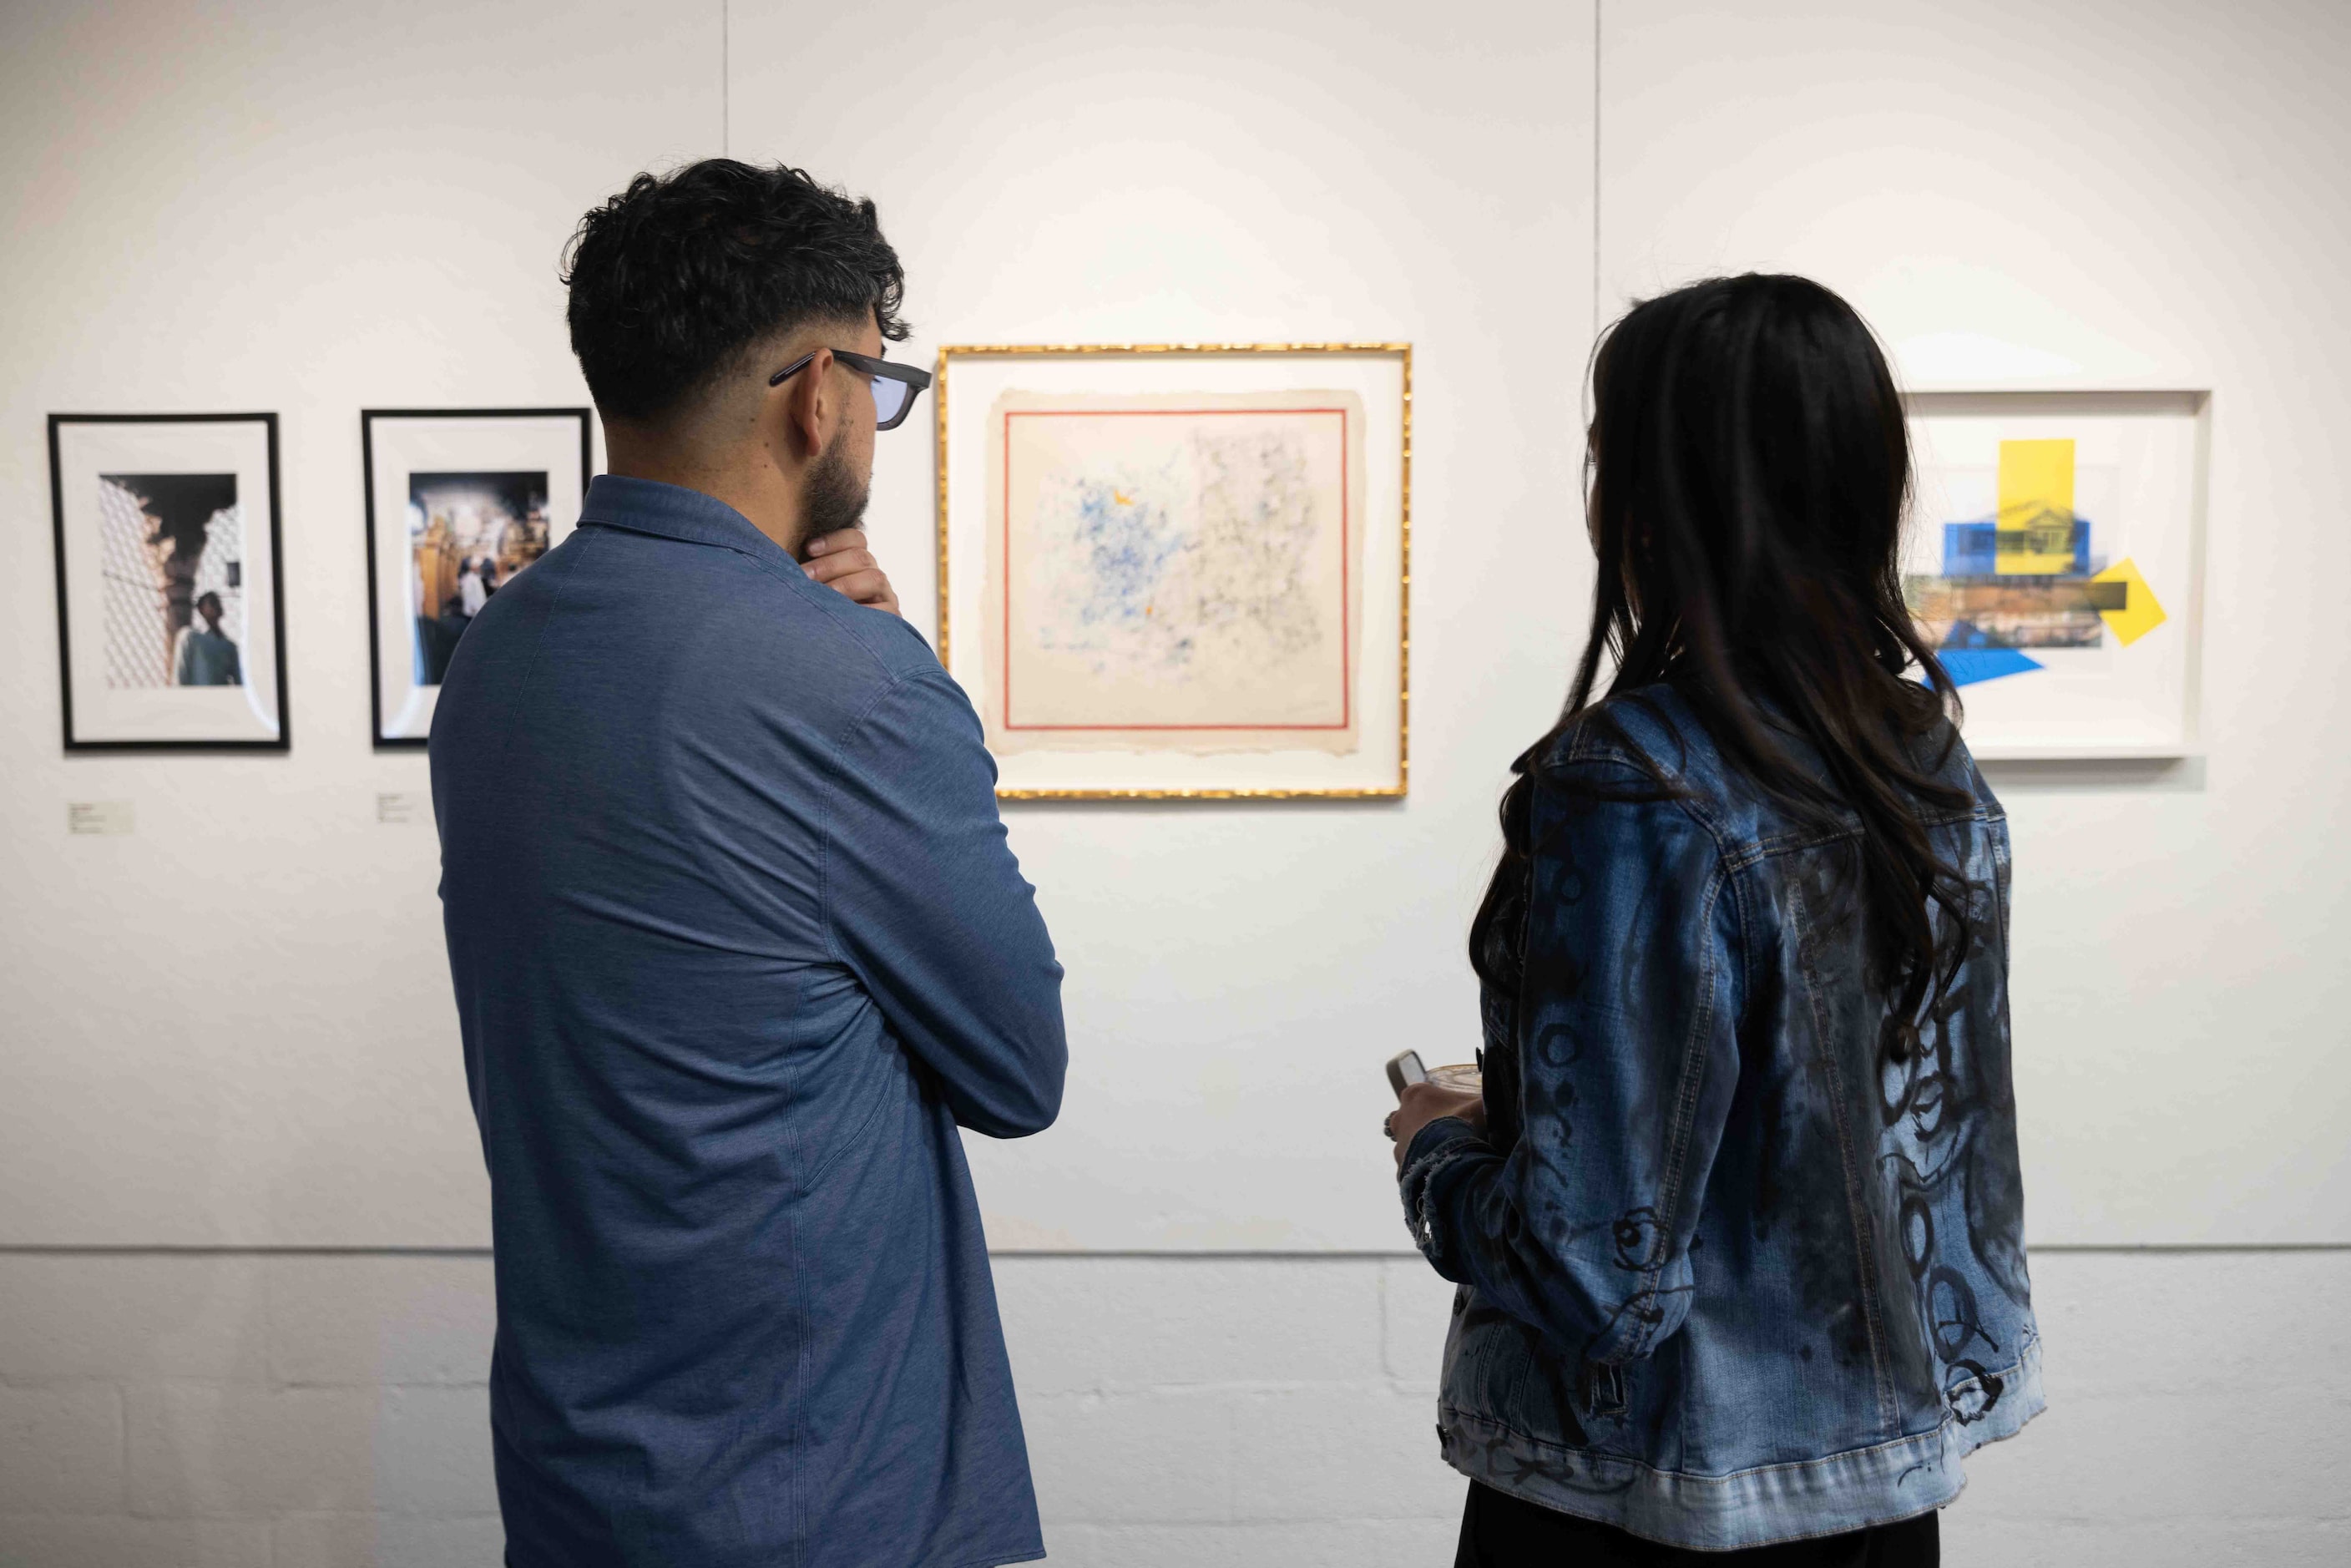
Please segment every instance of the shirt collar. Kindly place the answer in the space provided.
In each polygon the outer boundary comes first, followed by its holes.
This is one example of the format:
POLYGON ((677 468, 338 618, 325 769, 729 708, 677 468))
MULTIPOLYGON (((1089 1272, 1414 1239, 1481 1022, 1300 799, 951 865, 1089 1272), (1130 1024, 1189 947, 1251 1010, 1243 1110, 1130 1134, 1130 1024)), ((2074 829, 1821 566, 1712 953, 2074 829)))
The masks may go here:
POLYGON ((705 493, 657 481, 604 474, 591 478, 580 516, 580 524, 605 526, 739 550, 774 564, 795 565, 787 553, 735 508, 705 493))

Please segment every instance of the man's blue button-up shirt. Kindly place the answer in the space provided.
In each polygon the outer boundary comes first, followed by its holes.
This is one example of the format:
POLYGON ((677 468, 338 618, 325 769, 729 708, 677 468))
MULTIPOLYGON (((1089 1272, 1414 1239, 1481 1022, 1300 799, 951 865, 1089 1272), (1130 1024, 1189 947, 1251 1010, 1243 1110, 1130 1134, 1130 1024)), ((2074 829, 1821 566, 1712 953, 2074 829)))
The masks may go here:
POLYGON ((1058 963, 995 809, 994 773, 973 708, 916 632, 820 586, 735 510, 696 491, 605 476, 591 484, 578 532, 497 591, 455 650, 430 739, 445 925, 471 1093, 492 1185, 498 1311, 491 1416, 510 1563, 521 1568, 998 1564, 1043 1554, 1026 1455, 959 1126, 1002 1137, 1039 1131, 1057 1114, 1065 1063, 1058 963))

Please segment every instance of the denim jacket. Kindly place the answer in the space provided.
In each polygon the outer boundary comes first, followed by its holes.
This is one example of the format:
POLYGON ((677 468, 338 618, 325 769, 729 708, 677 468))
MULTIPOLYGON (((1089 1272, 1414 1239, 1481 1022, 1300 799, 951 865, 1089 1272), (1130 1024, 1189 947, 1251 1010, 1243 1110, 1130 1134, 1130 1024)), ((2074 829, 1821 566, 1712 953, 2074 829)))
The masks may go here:
POLYGON ((1542 756, 1529 812, 1531 865, 1520 994, 1484 996, 1487 1136, 1448 1117, 1412 1139, 1400 1182, 1413 1238, 1437 1271, 1458 1284, 1445 1355, 1438 1437, 1450 1465, 1497 1490, 1677 1546, 1723 1550, 1847 1531, 1924 1513, 1959 1494, 1965 1454, 2017 1430, 2043 1406, 2023 1242, 2006 991, 2010 851, 2003 812, 1962 746, 1952 744, 1941 777, 1972 796, 1973 809, 1928 815, 1935 851, 1972 885, 1964 964, 1907 1051, 1884 1045, 1889 998, 1865 983, 1864 928, 1856 912, 1860 823, 1803 831, 1728 766, 1685 701, 1661 685, 1607 705, 1618 734, 1588 720, 1567 730, 1542 756))

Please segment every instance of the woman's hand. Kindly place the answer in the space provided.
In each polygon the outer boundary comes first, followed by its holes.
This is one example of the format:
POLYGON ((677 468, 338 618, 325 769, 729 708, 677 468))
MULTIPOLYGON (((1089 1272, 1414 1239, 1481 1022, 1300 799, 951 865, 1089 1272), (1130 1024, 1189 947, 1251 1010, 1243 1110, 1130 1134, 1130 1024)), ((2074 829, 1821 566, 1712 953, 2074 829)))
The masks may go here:
POLYGON ((900 613, 899 601, 886 576, 868 547, 868 540, 861 529, 850 528, 810 539, 806 547, 805 574, 813 580, 833 588, 856 602, 893 614, 900 613))
POLYGON ((1395 1142, 1395 1157, 1399 1167, 1415 1135, 1429 1122, 1445 1117, 1458 1117, 1468 1123, 1476 1134, 1482 1137, 1486 1131, 1485 1105, 1481 1094, 1445 1087, 1432 1082, 1406 1084, 1389 1123, 1395 1142))

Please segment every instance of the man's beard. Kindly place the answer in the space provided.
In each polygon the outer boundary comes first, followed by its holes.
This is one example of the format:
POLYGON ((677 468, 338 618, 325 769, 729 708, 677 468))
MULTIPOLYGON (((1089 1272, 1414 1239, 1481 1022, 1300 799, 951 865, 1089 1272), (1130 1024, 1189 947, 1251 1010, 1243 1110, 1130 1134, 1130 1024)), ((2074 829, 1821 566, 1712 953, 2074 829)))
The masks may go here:
POLYGON ((845 431, 839 434, 819 455, 808 473, 804 495, 805 540, 855 527, 861 520, 869 500, 870 480, 854 476, 846 455, 845 431))

